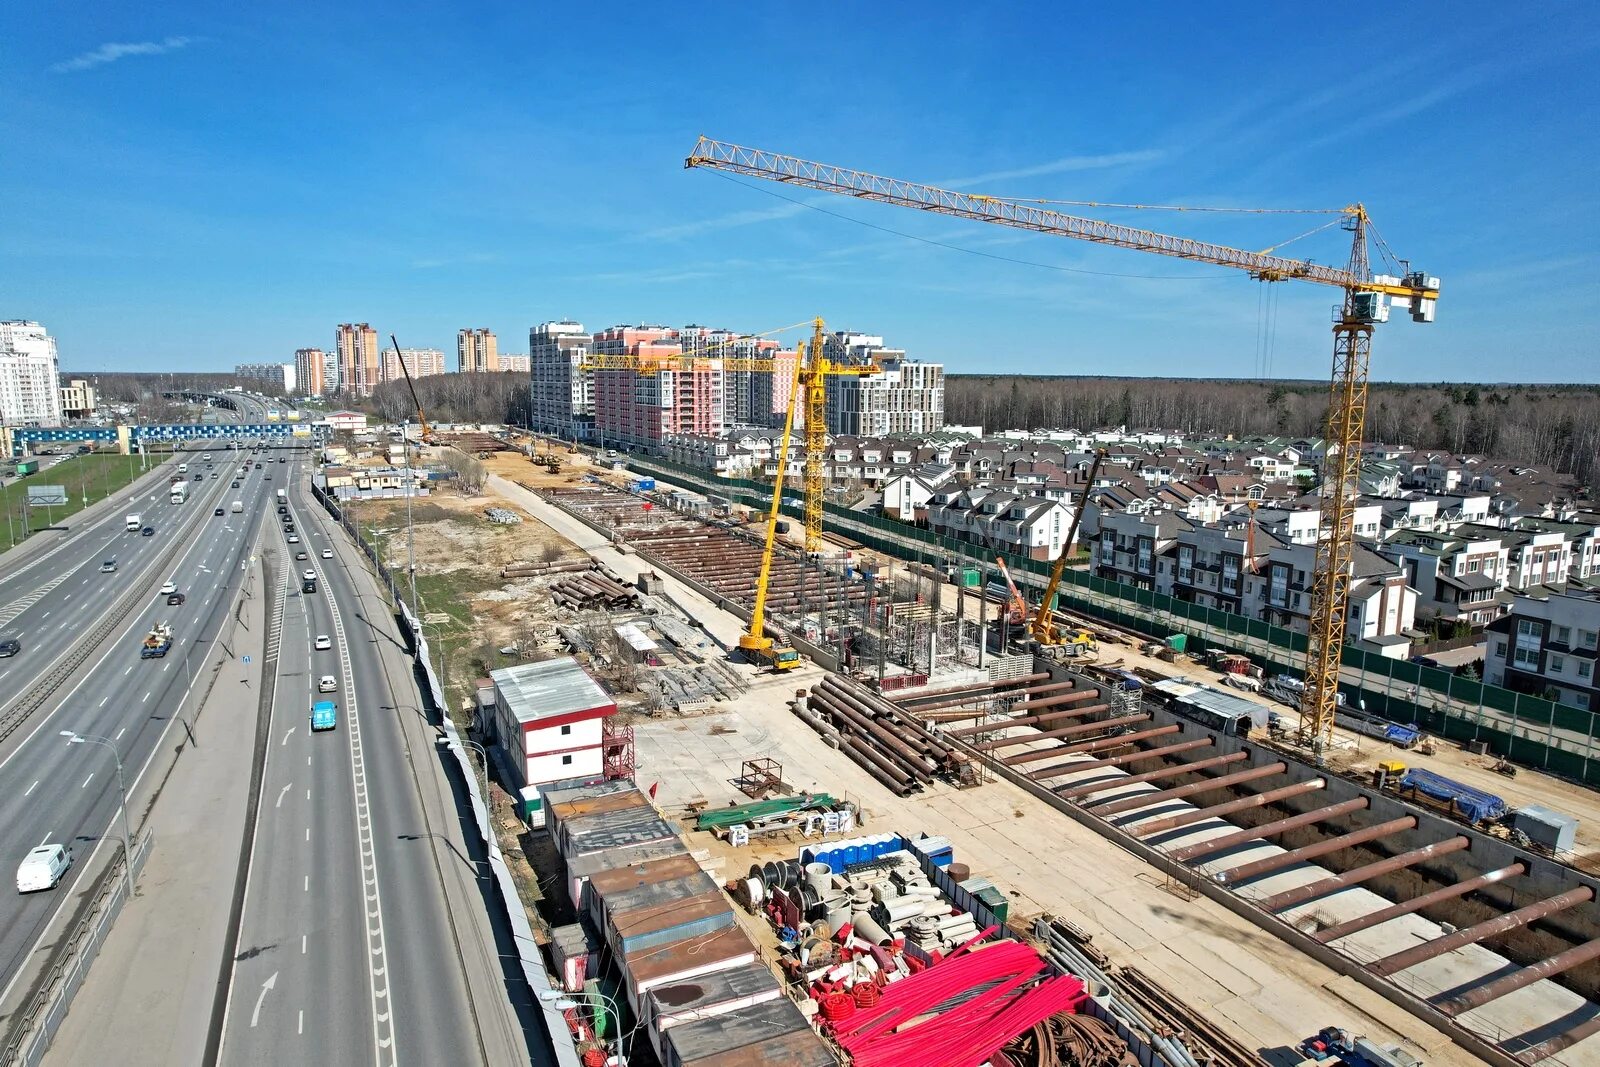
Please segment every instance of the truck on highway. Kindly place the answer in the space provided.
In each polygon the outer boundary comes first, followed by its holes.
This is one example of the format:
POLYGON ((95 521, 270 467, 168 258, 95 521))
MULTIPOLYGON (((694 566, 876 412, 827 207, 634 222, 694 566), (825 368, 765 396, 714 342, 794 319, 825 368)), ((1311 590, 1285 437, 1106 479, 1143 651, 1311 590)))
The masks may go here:
POLYGON ((184 503, 187 499, 190 483, 186 481, 180 481, 170 486, 170 503, 177 505, 184 503))
POLYGON ((169 624, 162 622, 157 622, 147 634, 142 644, 140 655, 140 659, 159 658, 164 657, 172 646, 172 630, 169 624))
POLYGON ((140 530, 143 524, 140 514, 136 513, 131 513, 126 516, 125 529, 130 532, 136 532, 140 530))
POLYGON ((242 513, 243 509, 242 501, 234 500, 230 506, 230 511, 235 514, 242 513))
POLYGON ((24 460, 17 463, 15 467, 15 473, 17 477, 24 477, 36 473, 39 468, 39 462, 36 460, 24 460))
POLYGON ((278 488, 276 491, 276 499, 281 502, 286 501, 286 490, 282 488, 278 488))

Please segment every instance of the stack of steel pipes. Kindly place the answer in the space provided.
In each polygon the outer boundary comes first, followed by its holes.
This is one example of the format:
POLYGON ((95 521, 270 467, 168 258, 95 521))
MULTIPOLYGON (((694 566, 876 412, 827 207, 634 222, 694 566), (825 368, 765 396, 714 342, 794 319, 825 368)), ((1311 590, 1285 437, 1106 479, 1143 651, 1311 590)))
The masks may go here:
POLYGON ((917 790, 937 776, 949 776, 962 781, 971 769, 967 758, 924 728, 910 714, 865 687, 828 675, 811 690, 805 704, 818 721, 807 720, 833 743, 819 723, 837 732, 839 748, 891 791, 903 796, 917 790))
POLYGON ((637 605, 637 592, 599 572, 592 572, 565 579, 552 583, 550 590, 552 597, 557 603, 579 610, 633 606, 637 605))

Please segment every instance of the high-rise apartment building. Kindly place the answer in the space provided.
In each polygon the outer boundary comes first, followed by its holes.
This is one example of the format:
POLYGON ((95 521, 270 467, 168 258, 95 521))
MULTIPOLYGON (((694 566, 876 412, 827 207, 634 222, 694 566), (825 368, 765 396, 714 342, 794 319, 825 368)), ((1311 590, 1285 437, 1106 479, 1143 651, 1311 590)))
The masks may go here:
POLYGON ((282 390, 285 396, 293 395, 297 387, 298 376, 297 365, 293 363, 256 363, 236 365, 234 374, 238 379, 265 384, 282 390))
POLYGON ((413 379, 446 373, 444 353, 440 349, 424 348, 411 348, 401 349, 398 356, 391 346, 383 351, 381 359, 381 381, 386 382, 403 380, 407 371, 413 379), (404 361, 404 372, 401 365, 402 357, 404 361))
POLYGON ((504 373, 515 373, 528 374, 531 370, 530 354, 518 354, 500 353, 498 357, 500 371, 504 373))
POLYGON ((592 340, 580 322, 560 321, 543 323, 530 329, 529 346, 531 418, 534 429, 571 440, 589 440, 593 436, 595 420, 593 371, 582 367, 589 355, 592 340))
POLYGON ((61 394, 56 343, 40 323, 21 320, 0 321, 0 425, 21 426, 55 426, 62 422, 61 394))
POLYGON ((824 350, 829 359, 846 363, 878 363, 884 370, 872 375, 838 375, 829 377, 826 383, 828 430, 835 434, 877 437, 935 432, 944 425, 944 365, 910 361, 903 350, 885 347, 882 337, 841 331, 828 336, 824 350))
POLYGON ((335 348, 337 368, 338 390, 359 397, 369 396, 381 379, 378 340, 376 330, 366 323, 347 324, 337 326, 335 348))
POLYGON ((335 361, 330 354, 319 348, 303 348, 295 352, 295 366, 297 386, 301 394, 309 396, 319 396, 337 391, 338 385, 335 361))
POLYGON ((495 372, 499 370, 496 335, 488 328, 467 328, 458 331, 458 370, 463 373, 486 372, 495 372))

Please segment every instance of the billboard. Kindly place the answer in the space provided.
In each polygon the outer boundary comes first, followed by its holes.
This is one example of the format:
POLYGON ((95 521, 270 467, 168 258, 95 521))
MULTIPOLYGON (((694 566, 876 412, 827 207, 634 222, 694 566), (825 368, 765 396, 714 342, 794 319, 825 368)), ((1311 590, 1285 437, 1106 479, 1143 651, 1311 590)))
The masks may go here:
POLYGON ((67 503, 67 493, 65 487, 60 485, 29 485, 28 490, 28 503, 30 507, 49 506, 61 506, 67 503))

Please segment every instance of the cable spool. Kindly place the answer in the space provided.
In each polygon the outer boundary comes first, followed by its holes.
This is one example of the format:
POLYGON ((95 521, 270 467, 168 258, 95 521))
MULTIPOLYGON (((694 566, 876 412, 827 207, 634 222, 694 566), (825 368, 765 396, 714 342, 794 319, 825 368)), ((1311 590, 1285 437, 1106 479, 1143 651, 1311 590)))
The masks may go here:
POLYGON ((852 998, 857 1008, 869 1008, 876 1005, 879 998, 879 990, 873 982, 858 982, 852 989, 852 998))
POLYGON ((822 1014, 825 1020, 837 1022, 854 1014, 857 1007, 856 1001, 850 994, 840 993, 831 993, 823 998, 821 1005, 822 1014))
POLYGON ((759 907, 765 901, 765 892, 764 885, 759 877, 751 877, 744 880, 745 891, 753 908, 759 907))

